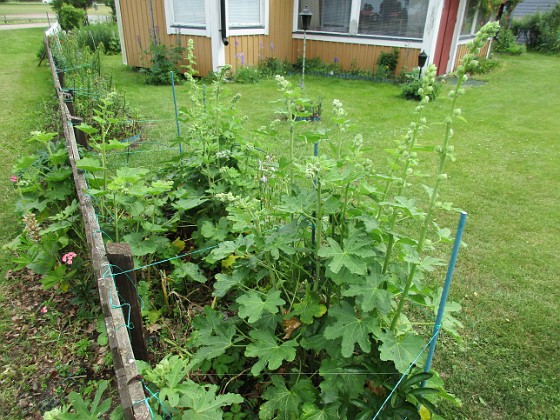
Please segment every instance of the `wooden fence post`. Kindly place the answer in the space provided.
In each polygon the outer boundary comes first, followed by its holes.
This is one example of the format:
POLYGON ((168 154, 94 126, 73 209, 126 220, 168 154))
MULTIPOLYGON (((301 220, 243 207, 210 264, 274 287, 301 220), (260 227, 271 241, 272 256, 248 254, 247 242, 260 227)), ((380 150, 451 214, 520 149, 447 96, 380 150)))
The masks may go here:
POLYGON ((125 243, 110 243, 106 245, 107 257, 114 275, 115 282, 119 295, 122 299, 121 303, 125 320, 129 320, 132 327, 129 330, 132 349, 136 359, 148 361, 148 356, 140 306, 138 300, 136 276, 133 270, 134 266, 133 259, 130 246, 125 243), (124 274, 120 273, 127 272, 124 274))
POLYGON ((76 116, 71 116, 71 121, 73 128, 74 133, 76 140, 76 142, 87 150, 89 150, 89 145, 88 143, 89 137, 86 133, 82 131, 75 127, 83 123, 83 118, 76 116))
POLYGON ((67 91, 63 93, 64 101, 68 109, 69 114, 72 116, 76 115, 75 114, 75 111, 73 103, 73 94, 69 91, 67 91))

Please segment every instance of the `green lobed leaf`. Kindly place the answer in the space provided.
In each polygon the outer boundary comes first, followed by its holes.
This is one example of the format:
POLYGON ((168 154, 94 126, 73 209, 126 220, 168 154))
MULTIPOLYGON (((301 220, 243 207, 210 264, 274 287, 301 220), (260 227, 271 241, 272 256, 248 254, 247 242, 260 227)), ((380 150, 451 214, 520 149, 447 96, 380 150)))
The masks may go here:
POLYGON ((347 404, 353 399, 358 398, 363 394, 365 383, 367 376, 363 374, 363 370, 357 370, 353 367, 349 365, 347 360, 339 358, 323 359, 318 373, 324 378, 320 384, 321 394, 320 394, 322 403, 327 405, 331 404, 335 405, 343 403, 347 404))
POLYGON ((301 419, 304 420, 339 420, 340 416, 338 412, 338 406, 334 404, 323 406, 320 410, 316 405, 309 403, 303 404, 301 419))
MULTIPOLYGON (((456 339, 460 339, 460 335, 457 329, 463 328, 463 325, 453 314, 461 311, 462 307, 459 303, 452 301, 447 301, 445 306, 444 311, 442 322, 442 329, 452 334, 456 339)), ((438 316, 437 315, 442 293, 444 289, 440 287, 437 291, 434 292, 433 303, 433 307, 434 315, 438 316)))
POLYGON ((177 279, 187 279, 195 281, 199 283, 206 283, 207 279, 203 272, 197 264, 190 262, 181 262, 179 266, 174 269, 173 273, 173 277, 177 279))
POLYGON ((79 159, 76 163, 76 167, 81 170, 91 172, 102 171, 105 169, 99 159, 97 159, 89 157, 79 159))
POLYGON ((76 128, 85 133, 89 135, 93 135, 97 133, 98 131, 98 129, 93 127, 90 125, 83 123, 77 126, 76 127, 76 128))
POLYGON ((335 274, 339 272, 342 267, 346 267, 351 273, 361 275, 366 274, 368 265, 365 258, 373 256, 374 252, 370 242, 365 238, 358 235, 352 235, 344 240, 344 249, 342 249, 338 242, 328 236, 327 241, 329 246, 320 248, 318 255, 321 257, 330 259, 329 268, 335 274))
POLYGON ((204 344, 198 349, 192 361, 197 363, 204 360, 211 360, 224 354, 232 345, 232 341, 236 331, 234 325, 230 325, 228 329, 224 333, 209 337, 204 340, 204 344))
POLYGON ((353 284, 349 285, 348 289, 342 291, 342 296, 350 296, 357 297, 357 301, 362 311, 369 312, 375 309, 381 314, 386 315, 391 311, 391 303, 392 293, 382 287, 382 286, 389 276, 383 275, 379 273, 372 273, 365 278, 365 282, 360 284, 353 284))
POLYGON ((235 270, 231 275, 227 274, 220 273, 215 276, 216 281, 214 284, 214 289, 213 296, 220 298, 224 297, 231 289, 241 284, 245 277, 245 273, 239 270, 235 270))
POLYGON ((58 168, 50 172, 45 175, 45 180, 49 182, 59 182, 67 179, 71 176, 72 172, 72 169, 68 167, 64 167, 62 168, 58 168))
POLYGON ((300 406, 304 403, 312 403, 315 399, 315 390, 313 385, 310 380, 306 379, 300 380, 290 389, 287 388, 283 378, 279 376, 272 376, 272 385, 268 387, 261 397, 268 401, 261 405, 259 412, 259 417, 266 420, 271 419, 281 419, 290 420, 300 418, 300 406))
POLYGON ((288 316, 288 318, 295 316, 299 317, 300 321, 305 324, 312 324, 315 318, 319 318, 325 314, 327 310, 326 306, 320 303, 319 297, 317 293, 310 291, 308 291, 302 301, 293 305, 293 310, 288 316))
POLYGON ((207 201, 208 201, 208 199, 197 197, 193 197, 195 198, 186 198, 188 199, 183 198, 179 199, 172 204, 175 209, 180 211, 184 211, 192 209, 207 201))
POLYGON ((248 323, 253 323, 259 320, 264 312, 268 312, 274 314, 279 311, 279 306, 284 305, 286 302, 280 297, 281 291, 270 290, 265 296, 264 301, 261 297, 262 295, 253 290, 251 290, 237 298, 236 301, 240 305, 238 315, 242 318, 247 318, 248 323))
POLYGON ((195 392, 189 392, 184 394, 181 399, 181 406, 191 407, 182 414, 182 419, 193 420, 213 420, 222 418, 223 414, 222 407, 234 404, 241 404, 244 400, 241 395, 231 393, 216 395, 217 386, 213 385, 209 386, 206 391, 201 385, 195 392))
POLYGON ((393 361, 397 370, 402 373, 406 371, 414 360, 420 355, 426 343, 422 337, 409 332, 396 336, 393 331, 387 330, 380 335, 380 339, 382 343, 379 348, 380 354, 380 359, 384 361, 393 361))
POLYGON ((298 345, 296 340, 290 340, 278 344, 277 339, 272 332, 261 330, 252 330, 249 334, 254 341, 246 347, 245 354, 248 357, 257 357, 259 360, 255 363, 251 369, 251 373, 256 376, 268 365, 269 370, 275 370, 279 368, 284 361, 293 361, 297 352, 295 348, 298 345))
POLYGON ((333 340, 333 339, 342 338, 341 353, 343 357, 351 357, 355 349, 357 343, 364 352, 371 352, 371 343, 369 335, 373 333, 377 334, 379 330, 378 320, 372 317, 367 317, 363 318, 357 315, 352 306, 347 301, 343 301, 338 304, 331 307, 328 311, 328 316, 337 320, 334 323, 326 327, 324 334, 325 338, 333 340))

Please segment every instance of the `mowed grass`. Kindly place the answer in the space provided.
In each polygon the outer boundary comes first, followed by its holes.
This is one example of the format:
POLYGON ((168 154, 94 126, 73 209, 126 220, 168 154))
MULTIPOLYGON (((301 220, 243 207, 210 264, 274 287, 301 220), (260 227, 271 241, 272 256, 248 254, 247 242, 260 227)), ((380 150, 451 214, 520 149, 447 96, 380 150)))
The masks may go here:
MULTIPOLYGON (((449 179, 442 192, 442 199, 470 212, 464 239, 468 247, 461 250, 452 288, 452 299, 462 304, 463 340, 459 345, 443 334, 436 352, 435 366, 445 378, 448 389, 463 400, 462 408, 444 407, 445 418, 560 418, 560 352, 556 343, 560 334, 558 315, 560 298, 558 225, 560 221, 558 179, 560 168, 559 120, 560 110, 560 58, 528 54, 518 57, 504 57, 504 66, 485 77, 486 85, 468 87, 460 102, 467 123, 456 123, 454 142, 458 159, 447 166, 449 179)), ((19 222, 13 213, 14 195, 9 180, 12 164, 28 147, 24 142, 29 132, 41 126, 43 101, 54 93, 46 67, 37 68, 35 54, 42 37, 42 30, 5 31, 0 38, 0 84, 6 97, 0 104, 2 115, 0 143, 3 152, 0 161, 0 236, 4 244, 16 234, 19 222)), ((306 87, 309 97, 322 96, 324 106, 322 126, 329 127, 330 104, 335 97, 343 102, 354 125, 352 133, 363 133, 376 170, 383 168, 388 147, 404 133, 416 104, 399 99, 399 87, 368 82, 306 77, 306 87)), ((103 67, 112 73, 116 88, 125 89, 128 101, 138 108, 146 119, 162 120, 146 128, 151 141, 173 137, 175 128, 172 92, 169 87, 150 87, 143 85, 143 76, 120 64, 120 57, 107 57, 103 67)), ((281 98, 271 80, 252 85, 226 85, 226 94, 242 93, 240 106, 249 117, 246 126, 248 132, 277 118, 272 101, 281 98)), ((450 105, 445 96, 447 88, 427 116, 431 127, 423 138, 423 144, 438 144, 443 130, 442 119, 450 105)), ((1 253, 0 308, 4 307, 15 291, 4 283, 4 272, 11 267, 8 255, 1 253)), ((454 229, 457 215, 437 214, 438 222, 454 229)), ((270 140, 262 146, 278 154, 282 152, 283 140, 270 140)), ((186 86, 177 88, 179 106, 187 103, 186 86)), ((5 312, 0 309, 0 331, 11 328, 5 312)), ((9 384, 0 391, 0 399, 15 398, 9 384)), ((433 167, 434 156, 427 153, 423 167, 427 171, 433 167)), ((444 274, 442 270, 432 280, 440 284, 444 274)), ((311 153, 311 145, 301 146, 301 153, 311 153)))
POLYGON ((10 181, 12 166, 18 158, 30 148, 26 141, 30 136, 30 132, 41 128, 45 121, 43 113, 45 100, 54 95, 51 73, 45 65, 38 67, 38 59, 36 54, 42 42, 43 29, 5 30, 0 37, 0 89, 4 98, 0 102, 1 127, 0 134, 0 145, 2 152, 0 156, 0 236, 3 244, 14 236, 19 222, 15 219, 14 206, 15 192, 10 181))
MULTIPOLYGON (((557 343, 560 332, 558 313, 560 306, 559 251, 560 193, 558 187, 560 168, 559 116, 560 112, 560 57, 526 54, 519 57, 503 57, 503 66, 482 78, 486 83, 480 86, 467 86, 460 103, 466 122, 456 121, 453 141, 458 161, 447 165, 449 179, 442 191, 441 198, 470 213, 464 238, 469 247, 461 249, 450 298, 462 304, 463 340, 459 344, 444 335, 437 349, 435 365, 445 379, 449 390, 461 398, 463 407, 444 406, 444 415, 449 418, 560 418, 560 354, 557 343)), ((334 98, 342 100, 354 125, 350 133, 364 133, 370 157, 378 168, 384 167, 387 148, 404 133, 417 104, 400 99, 398 86, 360 81, 306 77, 306 93, 311 98, 322 97, 324 108, 321 126, 329 127, 330 104, 334 98)), ((165 119, 173 113, 171 89, 143 87, 141 74, 130 72, 113 57, 106 62, 118 86, 125 89, 130 100, 138 106, 143 114, 165 119)), ((227 85, 225 91, 230 95, 241 93, 241 111, 249 117, 245 127, 252 129, 267 124, 275 118, 273 101, 281 98, 272 80, 252 85, 227 85)), ((443 131, 443 119, 451 105, 446 96, 451 86, 445 86, 441 95, 428 112, 429 129, 422 140, 423 144, 439 145, 443 131)), ((443 213, 437 215, 438 221, 454 230, 458 216, 443 213)), ((272 139, 260 146, 280 154, 286 141, 272 139)), ((426 171, 434 171, 435 155, 426 153, 422 167, 426 171)), ((177 87, 180 106, 186 103, 186 87, 177 87)), ((431 281, 443 283, 443 269, 431 281)), ((312 145, 300 148, 301 153, 312 153, 312 145)), ((298 77, 291 77, 295 85, 298 77)))
MULTIPOLYGON (((31 151, 31 146, 25 141, 30 137, 29 133, 42 127, 45 123, 44 110, 44 101, 55 94, 50 73, 46 66, 37 67, 38 61, 36 53, 43 39, 43 29, 5 30, 0 33, 0 90, 3 96, 0 102, 0 180, 0 341, 5 333, 22 328, 12 322, 14 300, 17 298, 16 293, 28 293, 27 288, 35 285, 17 284, 5 280, 6 271, 13 268, 10 256, 1 247, 15 236, 22 225, 15 212, 16 193, 10 181, 12 166, 19 157, 31 151)), ((19 394, 15 391, 29 379, 21 376, 18 384, 5 380, 13 366, 19 366, 24 371, 27 358, 25 354, 20 354, 18 360, 10 359, 7 352, 8 344, 0 342, 0 385, 0 413, 0 417, 7 418, 5 408, 17 407, 19 394)), ((28 321, 32 323, 33 308, 28 308, 28 321)), ((18 319, 17 324, 27 322, 18 319)), ((36 342, 28 341, 34 347, 36 342)))
MULTIPOLYGON (((4 23, 2 21, 5 15, 8 19, 13 15, 19 16, 26 15, 36 15, 43 14, 46 20, 46 17, 47 12, 51 18, 56 16, 51 4, 44 4, 40 2, 35 3, 31 2, 6 2, 4 3, 0 3, 0 23, 4 23)), ((110 8, 104 5, 98 5, 97 9, 93 8, 94 7, 88 9, 88 15, 110 15, 110 8)))

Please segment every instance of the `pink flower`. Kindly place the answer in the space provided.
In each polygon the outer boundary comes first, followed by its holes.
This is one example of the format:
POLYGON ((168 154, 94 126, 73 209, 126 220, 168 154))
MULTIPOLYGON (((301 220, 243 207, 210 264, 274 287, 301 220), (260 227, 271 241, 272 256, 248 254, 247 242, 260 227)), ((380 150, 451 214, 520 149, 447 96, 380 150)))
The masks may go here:
POLYGON ((45 306, 44 306, 40 309, 40 313, 42 314, 46 314, 48 311, 47 307, 45 306))
POLYGON ((63 255, 62 258, 62 262, 68 265, 72 265, 72 262, 73 258, 77 256, 77 254, 73 252, 69 252, 69 253, 63 255))
POLYGON ((11 182, 13 183, 17 183, 18 179, 18 177, 14 175, 12 175, 10 179, 11 182))

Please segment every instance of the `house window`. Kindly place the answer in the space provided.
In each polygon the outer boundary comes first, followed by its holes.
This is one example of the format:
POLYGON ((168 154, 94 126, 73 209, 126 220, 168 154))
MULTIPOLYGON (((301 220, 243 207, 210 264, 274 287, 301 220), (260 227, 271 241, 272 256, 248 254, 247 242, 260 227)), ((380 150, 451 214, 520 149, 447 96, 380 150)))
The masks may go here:
POLYGON ((423 36, 429 0, 361 0, 358 30, 358 34, 399 37, 416 38, 421 39, 423 36))
MULTIPOLYGON (((349 33, 351 9, 353 0, 299 0, 299 13, 303 10, 306 5, 313 14, 311 21, 309 30, 313 31, 343 33, 349 33)), ((298 29, 301 29, 301 19, 298 19, 298 29)))
MULTIPOLYGON (((309 31, 343 33, 354 35, 368 35, 422 39, 430 0, 299 0, 299 13, 307 5, 313 14, 309 31)), ((301 31, 301 22, 298 18, 298 27, 301 31)))
POLYGON ((200 29, 204 29, 206 26, 206 17, 204 4, 204 0, 173 0, 172 3, 173 26, 180 27, 187 27, 200 29))
POLYGON ((236 28, 261 28, 265 26, 264 21, 264 7, 263 0, 228 0, 228 26, 233 29, 236 28))
POLYGON ((481 1, 479 0, 468 0, 466 7, 464 20, 461 27, 461 38, 468 38, 474 36, 481 27, 491 19, 492 15, 492 11, 491 7, 480 7, 481 1))

